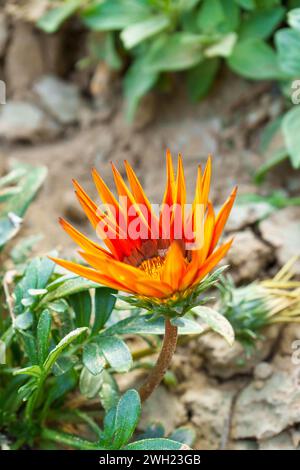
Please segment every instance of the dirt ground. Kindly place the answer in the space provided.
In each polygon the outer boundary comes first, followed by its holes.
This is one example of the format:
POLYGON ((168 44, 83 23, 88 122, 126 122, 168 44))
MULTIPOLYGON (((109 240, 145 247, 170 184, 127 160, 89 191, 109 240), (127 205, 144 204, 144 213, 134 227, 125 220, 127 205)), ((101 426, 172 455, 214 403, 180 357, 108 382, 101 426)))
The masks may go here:
MULTIPOLYGON (((66 255, 73 256, 75 248, 57 223, 58 216, 64 216, 82 231, 92 236, 92 232, 81 212, 72 190, 72 178, 76 178, 96 200, 96 195, 90 174, 92 167, 96 167, 111 188, 112 180, 110 165, 111 160, 123 171, 122 163, 125 158, 133 163, 150 200, 157 203, 161 200, 165 178, 165 150, 169 147, 175 157, 179 151, 183 155, 190 202, 194 189, 197 163, 205 164, 208 153, 213 155, 213 172, 212 199, 217 204, 222 203, 235 184, 239 185, 239 195, 258 193, 265 196, 278 188, 290 195, 299 194, 299 175, 292 171, 288 163, 283 164, 271 173, 261 187, 253 184, 253 175, 264 159, 258 150, 262 126, 279 115, 285 103, 271 83, 249 83, 223 70, 209 97, 195 106, 188 102, 179 77, 171 94, 154 93, 144 100, 133 125, 125 125, 120 85, 117 81, 93 102, 85 96, 81 96, 77 119, 73 122, 62 125, 58 134, 27 142, 3 137, 0 144, 1 167, 3 171, 14 161, 45 165, 49 172, 46 182, 26 216, 22 236, 41 233, 43 238, 34 250, 41 254, 58 247, 66 255)), ((179 347, 173 362, 173 369, 179 384, 175 391, 161 386, 145 406, 141 427, 151 420, 162 420, 168 431, 179 425, 188 424, 195 429, 197 436, 195 448, 232 448, 237 449, 300 448, 300 406, 299 371, 291 362, 291 344, 294 338, 300 338, 300 328, 292 325, 284 329, 275 327, 266 332, 266 338, 258 347, 257 353, 249 360, 245 359, 243 351, 237 342, 231 350, 221 339, 212 335, 190 341, 188 348, 179 347)), ((256 223, 260 218, 258 213, 249 209, 234 213, 228 231, 235 232, 236 240, 228 261, 232 265, 231 272, 238 283, 248 282, 275 272, 287 259, 299 240, 299 227, 293 225, 299 218, 299 208, 283 209, 279 218, 257 228, 256 223)))

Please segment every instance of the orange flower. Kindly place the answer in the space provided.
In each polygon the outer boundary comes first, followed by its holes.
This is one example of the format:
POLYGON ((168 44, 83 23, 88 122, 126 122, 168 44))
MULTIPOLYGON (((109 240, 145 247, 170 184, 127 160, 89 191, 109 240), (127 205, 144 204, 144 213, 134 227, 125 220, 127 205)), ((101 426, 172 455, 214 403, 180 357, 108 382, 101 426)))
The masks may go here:
POLYGON ((167 179, 163 202, 159 215, 155 214, 151 205, 145 194, 139 181, 129 163, 124 162, 129 183, 129 188, 113 164, 112 169, 119 201, 111 192, 95 169, 92 173, 96 187, 105 207, 103 211, 98 208, 77 182, 74 182, 76 195, 91 224, 103 238, 106 249, 86 237, 64 220, 60 220, 62 227, 80 247, 80 254, 90 267, 85 266, 61 259, 53 259, 56 263, 81 276, 100 284, 133 294, 138 297, 159 302, 184 297, 195 288, 226 254, 231 245, 232 240, 216 248, 236 196, 236 187, 232 192, 216 217, 209 197, 211 175, 211 161, 209 157, 203 176, 199 166, 197 177, 195 197, 190 210, 186 210, 186 193, 184 172, 181 155, 178 159, 177 174, 175 179, 173 168, 172 157, 167 150, 167 179), (203 234, 201 243, 195 243, 197 236, 186 238, 185 229, 190 224, 194 233, 200 224, 203 234), (132 236, 131 223, 138 229, 132 236), (182 235, 177 236, 180 227, 182 235), (200 206, 202 212, 196 212, 200 206))

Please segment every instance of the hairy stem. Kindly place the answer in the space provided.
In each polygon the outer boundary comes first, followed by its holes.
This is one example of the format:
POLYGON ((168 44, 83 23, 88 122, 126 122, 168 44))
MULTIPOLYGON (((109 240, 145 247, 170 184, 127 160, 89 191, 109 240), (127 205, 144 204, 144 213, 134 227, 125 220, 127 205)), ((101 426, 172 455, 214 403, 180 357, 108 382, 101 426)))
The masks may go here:
POLYGON ((149 375, 145 382, 141 387, 139 391, 140 397, 142 402, 148 399, 148 398, 153 392, 162 380, 171 362, 174 353, 176 348, 177 340, 177 327, 172 325, 171 321, 167 318, 165 321, 165 334, 162 347, 156 364, 149 375))

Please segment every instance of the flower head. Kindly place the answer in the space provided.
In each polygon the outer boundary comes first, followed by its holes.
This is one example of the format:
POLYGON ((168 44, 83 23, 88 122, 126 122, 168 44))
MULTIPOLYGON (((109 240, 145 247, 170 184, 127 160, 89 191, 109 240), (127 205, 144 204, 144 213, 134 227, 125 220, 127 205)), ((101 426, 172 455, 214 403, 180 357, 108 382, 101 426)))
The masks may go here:
POLYGON ((222 259, 230 247, 232 240, 217 247, 219 240, 233 204, 236 193, 235 188, 216 216, 209 195, 211 175, 211 158, 208 159, 204 173, 198 167, 195 196, 190 208, 186 203, 186 190, 184 172, 181 155, 178 159, 176 178, 174 172, 171 154, 167 150, 167 180, 162 204, 159 211, 155 211, 146 196, 138 179, 129 163, 125 161, 125 165, 129 186, 127 186, 117 169, 112 165, 113 174, 118 195, 118 200, 111 192, 95 169, 91 172, 104 208, 97 207, 78 183, 74 182, 76 195, 91 224, 103 240, 106 248, 89 239, 64 220, 60 220, 62 227, 80 247, 80 254, 89 267, 60 259, 53 259, 56 263, 79 275, 96 282, 134 295, 147 301, 162 303, 187 297, 222 259))

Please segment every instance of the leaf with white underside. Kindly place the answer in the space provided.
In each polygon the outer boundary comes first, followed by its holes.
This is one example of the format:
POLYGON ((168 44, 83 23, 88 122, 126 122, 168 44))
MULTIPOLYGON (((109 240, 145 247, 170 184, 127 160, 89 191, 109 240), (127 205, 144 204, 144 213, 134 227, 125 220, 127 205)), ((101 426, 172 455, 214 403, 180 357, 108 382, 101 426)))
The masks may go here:
POLYGON ((234 341, 234 331, 231 325, 225 317, 216 311, 211 308, 202 306, 191 308, 190 312, 196 315, 214 331, 219 334, 227 341, 229 345, 233 345, 234 341))

